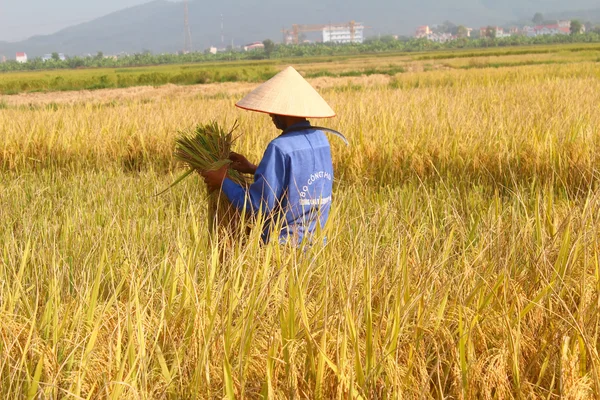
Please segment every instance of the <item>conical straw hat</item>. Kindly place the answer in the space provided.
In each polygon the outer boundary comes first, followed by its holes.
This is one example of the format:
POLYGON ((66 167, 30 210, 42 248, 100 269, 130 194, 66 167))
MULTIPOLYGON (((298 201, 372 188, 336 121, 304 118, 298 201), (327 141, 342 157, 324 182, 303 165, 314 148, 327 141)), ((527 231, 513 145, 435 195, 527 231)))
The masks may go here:
POLYGON ((336 114, 326 102, 319 94, 291 65, 266 82, 259 86, 236 104, 237 107, 248 110, 280 115, 309 118, 327 118, 334 117, 336 114))

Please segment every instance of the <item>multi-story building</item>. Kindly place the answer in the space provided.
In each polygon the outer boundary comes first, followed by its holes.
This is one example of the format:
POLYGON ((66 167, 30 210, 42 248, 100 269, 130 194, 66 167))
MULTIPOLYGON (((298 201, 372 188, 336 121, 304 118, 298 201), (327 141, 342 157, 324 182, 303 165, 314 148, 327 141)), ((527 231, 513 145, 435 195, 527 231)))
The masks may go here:
POLYGON ((354 23, 356 24, 333 25, 328 25, 322 28, 322 39, 323 43, 363 43, 364 39, 364 25, 361 23, 354 23))
POLYGON ((23 52, 17 52, 16 55, 16 61, 20 63, 26 63, 28 59, 27 56, 27 54, 23 52))
POLYGON ((557 23, 560 29, 561 28, 568 28, 570 30, 571 25, 571 21, 569 20, 559 20, 557 23))
POLYGON ((570 22, 569 27, 563 26, 562 27, 558 24, 540 25, 535 27, 534 30, 535 33, 534 36, 538 36, 549 35, 551 36, 563 34, 570 34, 570 22))
POLYGON ((427 35, 427 39, 433 42, 444 43, 451 41, 456 39, 457 37, 449 33, 429 33, 431 34, 427 35))
POLYGON ((425 25, 427 26, 419 26, 416 31, 415 33, 415 37, 418 38, 423 38, 427 37, 432 34, 432 32, 429 26, 425 25))
POLYGON ((253 50, 264 49, 265 47, 263 43, 261 42, 254 42, 243 46, 244 51, 249 51, 253 50))

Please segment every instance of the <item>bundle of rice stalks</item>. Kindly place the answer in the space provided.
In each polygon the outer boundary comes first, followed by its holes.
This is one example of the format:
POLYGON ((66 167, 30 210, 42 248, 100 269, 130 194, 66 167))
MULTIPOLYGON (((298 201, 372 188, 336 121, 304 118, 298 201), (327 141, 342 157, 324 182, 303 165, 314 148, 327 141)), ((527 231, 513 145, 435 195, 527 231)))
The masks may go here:
MULTIPOLYGON (((207 124, 199 124, 194 129, 180 132, 180 136, 176 140, 175 159, 182 162, 188 166, 189 170, 179 177, 169 188, 173 187, 195 172, 200 173, 206 171, 215 170, 231 163, 228 158, 232 149, 232 143, 234 142, 233 133, 238 126, 237 121, 229 131, 225 131, 215 120, 207 124)), ((241 214, 229 202, 226 196, 220 191, 209 193, 208 204, 209 227, 211 235, 217 231, 223 229, 231 236, 237 236, 240 232, 241 214)), ((237 171, 229 169, 228 177, 235 182, 246 187, 249 183, 245 176, 237 171)))

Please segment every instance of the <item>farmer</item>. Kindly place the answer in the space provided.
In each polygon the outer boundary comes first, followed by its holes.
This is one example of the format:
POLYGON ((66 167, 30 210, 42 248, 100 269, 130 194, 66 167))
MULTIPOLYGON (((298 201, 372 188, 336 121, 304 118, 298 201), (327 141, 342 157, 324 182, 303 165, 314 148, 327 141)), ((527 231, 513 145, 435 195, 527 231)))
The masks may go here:
POLYGON ((329 142, 323 131, 318 128, 313 128, 307 118, 334 118, 335 113, 324 100, 294 68, 288 67, 250 93, 235 105, 240 108, 269 114, 274 124, 282 133, 269 144, 259 165, 255 165, 239 154, 231 153, 230 158, 232 162, 229 167, 240 172, 254 174, 254 182, 246 189, 227 178, 227 166, 215 171, 206 171, 202 175, 210 191, 221 189, 235 207, 255 215, 261 211, 266 218, 262 238, 265 243, 269 241, 274 225, 281 226, 281 230, 275 233, 279 242, 297 245, 309 240, 318 226, 323 227, 328 219, 332 197, 333 169, 329 142))

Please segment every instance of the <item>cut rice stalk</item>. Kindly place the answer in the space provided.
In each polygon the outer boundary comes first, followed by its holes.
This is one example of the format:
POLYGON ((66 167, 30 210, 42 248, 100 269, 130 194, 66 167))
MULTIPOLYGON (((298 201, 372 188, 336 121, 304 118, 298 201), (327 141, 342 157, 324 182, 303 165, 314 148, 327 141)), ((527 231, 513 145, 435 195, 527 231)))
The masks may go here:
MULTIPOLYGON (((200 173, 219 169, 232 163, 229 157, 234 139, 232 135, 234 131, 238 126, 237 121, 227 133, 215 120, 207 124, 199 124, 192 130, 180 132, 180 136, 176 140, 175 159, 187 165, 189 169, 183 174, 168 188, 159 195, 167 191, 182 181, 194 172, 200 173)), ((209 193, 208 206, 208 213, 210 233, 214 234, 217 230, 224 230, 227 235, 235 237, 239 235, 240 231, 241 213, 231 205, 226 196, 220 191, 209 193)), ((228 176, 231 180, 246 187, 249 183, 245 175, 229 168, 228 176)))

